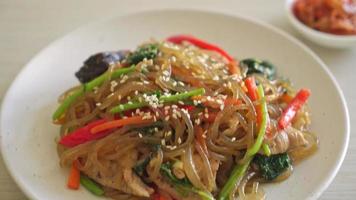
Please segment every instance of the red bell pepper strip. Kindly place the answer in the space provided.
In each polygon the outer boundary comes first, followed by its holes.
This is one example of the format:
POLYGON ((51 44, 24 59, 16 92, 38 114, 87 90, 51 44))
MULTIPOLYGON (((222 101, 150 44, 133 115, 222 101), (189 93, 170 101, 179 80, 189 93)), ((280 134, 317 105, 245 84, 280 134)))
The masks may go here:
POLYGON ((282 130, 286 128, 291 122, 300 108, 303 106, 309 97, 310 95, 310 90, 306 89, 301 89, 291 101, 283 112, 278 122, 278 128, 282 130))
POLYGON ((218 53, 225 58, 226 58, 229 63, 228 65, 231 73, 234 74, 238 73, 239 69, 238 71, 237 65, 233 57, 229 55, 226 51, 215 45, 204 41, 193 36, 185 35, 174 35, 176 36, 172 36, 166 39, 168 41, 176 44, 180 44, 185 41, 189 42, 198 47, 204 49, 217 52, 218 53))
POLYGON ((73 147, 86 142, 102 138, 110 134, 110 130, 95 134, 93 134, 89 131, 94 127, 100 125, 108 121, 104 119, 100 119, 100 120, 92 122, 85 126, 76 130, 73 132, 61 138, 62 139, 58 142, 61 144, 67 147, 73 147))
POLYGON ((245 86, 246 86, 248 91, 248 95, 252 101, 256 101, 258 98, 257 91, 257 87, 255 81, 256 80, 252 77, 247 77, 245 80, 245 86))

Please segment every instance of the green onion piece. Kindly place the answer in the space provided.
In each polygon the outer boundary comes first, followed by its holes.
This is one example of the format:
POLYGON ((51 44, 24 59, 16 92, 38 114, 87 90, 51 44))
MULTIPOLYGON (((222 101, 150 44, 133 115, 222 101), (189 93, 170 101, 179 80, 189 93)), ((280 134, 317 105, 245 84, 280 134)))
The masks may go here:
POLYGON ((109 111, 112 113, 117 113, 122 112, 128 110, 139 108, 141 108, 147 105, 147 103, 145 102, 134 102, 130 104, 126 103, 127 104, 121 104, 117 106, 116 106, 109 111))
POLYGON ((165 103, 170 102, 178 102, 178 101, 187 99, 193 96, 196 96, 204 94, 205 92, 204 88, 198 88, 200 89, 195 89, 188 92, 181 93, 173 95, 167 96, 162 96, 158 99, 161 101, 165 103))
MULTIPOLYGON (((74 92, 64 100, 60 106, 57 109, 52 116, 52 119, 55 120, 61 117, 66 111, 69 107, 78 97, 83 95, 86 92, 91 91, 96 87, 100 86, 106 80, 110 78, 108 73, 107 72, 89 82, 84 84, 83 87, 82 87, 74 92)), ((131 67, 125 68, 121 68, 114 71, 111 75, 111 79, 114 79, 120 77, 121 75, 129 73, 134 71, 136 66, 132 65, 131 67)))
POLYGON ((215 199, 211 193, 209 192, 204 191, 196 189, 197 188, 192 187, 192 189, 191 189, 193 193, 195 193, 200 196, 201 199, 204 200, 215 200, 215 199))
POLYGON ((257 86, 257 90, 259 98, 261 101, 260 107, 261 107, 262 120, 258 134, 254 144, 249 148, 247 150, 244 160, 249 157, 251 157, 255 155, 260 149, 263 142, 264 137, 266 132, 267 124, 268 113, 267 112, 267 106, 262 85, 257 86))
POLYGON ((268 145, 269 144, 263 143, 262 145, 262 149, 265 155, 269 157, 271 155, 271 151, 268 145))
POLYGON ((84 93, 83 87, 81 87, 77 90, 76 90, 65 99, 57 109, 52 116, 52 119, 55 120, 61 117, 69 107, 78 97, 83 95, 84 93))
POLYGON ((248 168, 249 165, 251 161, 255 155, 260 149, 261 148, 266 131, 268 115, 267 110, 267 106, 262 85, 259 85, 257 88, 258 95, 261 102, 260 106, 262 115, 262 120, 256 141, 253 145, 253 146, 247 149, 245 156, 242 160, 241 164, 238 164, 233 170, 228 180, 225 184, 219 195, 218 200, 226 200, 230 197, 229 196, 235 187, 243 177, 248 168))
MULTIPOLYGON (((91 91, 96 87, 100 86, 102 84, 108 79, 110 78, 108 72, 107 72, 103 74, 94 79, 89 82, 85 84, 84 83, 85 91, 91 91)), ((119 78, 121 75, 126 74, 127 74, 134 71, 135 69, 135 65, 130 66, 132 67, 125 68, 121 68, 116 70, 111 73, 111 79, 119 78)))
POLYGON ((239 183, 242 179, 247 170, 252 159, 252 157, 249 157, 245 163, 236 165, 233 170, 228 180, 220 192, 217 200, 228 200, 229 198, 230 193, 234 191, 232 190, 236 187, 234 186, 239 183))
MULTIPOLYGON (((178 102, 178 101, 187 99, 193 96, 201 95, 205 93, 205 90, 202 88, 198 88, 200 89, 195 89, 188 92, 181 93, 169 96, 161 96, 159 97, 159 101, 164 103, 171 102, 178 102)), ((110 111, 112 113, 117 113, 122 112, 128 110, 144 107, 148 105, 146 102, 133 102, 132 104, 124 103, 126 104, 121 104, 112 108, 110 111)))
POLYGON ((104 194, 104 190, 95 182, 86 176, 85 175, 81 175, 80 178, 80 183, 89 191, 95 195, 100 196, 102 196, 104 194))

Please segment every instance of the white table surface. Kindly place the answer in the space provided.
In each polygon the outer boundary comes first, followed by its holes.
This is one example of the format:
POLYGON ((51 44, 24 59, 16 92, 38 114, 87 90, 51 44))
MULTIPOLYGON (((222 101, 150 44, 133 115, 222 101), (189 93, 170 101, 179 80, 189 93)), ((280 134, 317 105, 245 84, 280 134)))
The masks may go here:
MULTIPOLYGON (((256 18, 269 23, 286 31, 305 42, 312 50, 316 52, 329 67, 341 86, 347 101, 351 119, 351 124, 356 124, 356 84, 356 48, 345 50, 335 50, 319 47, 301 39, 285 18, 283 7, 284 0, 233 0, 229 1, 215 0, 161 0, 157 1, 145 0, 106 0, 99 1, 71 0, 59 1, 23 0, 0 0, 0 103, 12 81, 26 63, 38 52, 52 41, 83 24, 100 19, 137 11, 158 8, 197 8, 224 12, 232 14, 236 13, 256 18)), ((344 162, 337 176, 329 187, 323 194, 320 199, 324 200, 345 199, 356 199, 356 144, 355 131, 351 125, 351 135, 349 148, 344 162)), ((11 178, 6 169, 1 158, 0 161, 0 199, 13 200, 27 199, 11 178)))

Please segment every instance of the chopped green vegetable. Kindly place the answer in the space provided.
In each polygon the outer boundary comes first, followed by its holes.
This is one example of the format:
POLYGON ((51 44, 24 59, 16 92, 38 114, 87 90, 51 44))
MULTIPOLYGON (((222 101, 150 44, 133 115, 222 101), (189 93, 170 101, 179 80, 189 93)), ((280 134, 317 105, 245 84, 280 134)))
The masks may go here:
POLYGON ((128 110, 137 109, 135 108, 140 108, 144 107, 148 105, 146 102, 133 102, 129 103, 121 104, 119 105, 114 107, 109 111, 112 113, 118 113, 128 110))
MULTIPOLYGON (((201 95, 205 93, 205 90, 202 88, 197 88, 199 89, 195 89, 188 92, 180 93, 168 96, 162 95, 156 91, 155 94, 159 100, 159 101, 163 103, 178 102, 178 101, 187 99, 193 96, 196 96, 201 95)), ((148 105, 148 103, 144 102, 133 102, 129 103, 121 104, 119 105, 114 107, 109 111, 112 113, 119 113, 128 110, 144 107, 148 105)))
POLYGON ((192 185, 189 180, 186 177, 182 179, 178 179, 172 172, 172 166, 173 166, 170 162, 166 162, 161 165, 161 172, 169 181, 172 185, 176 187, 177 191, 182 192, 180 193, 186 194, 190 192, 195 194, 199 196, 202 200, 216 200, 210 192, 200 190, 192 186, 192 185))
POLYGON ((261 84, 257 88, 257 90, 258 96, 261 101, 260 107, 262 116, 262 120, 258 134, 254 144, 249 148, 247 150, 241 164, 236 165, 233 170, 228 180, 219 194, 218 200, 227 200, 228 198, 235 186, 243 177, 248 168, 251 161, 256 154, 260 149, 262 145, 264 136, 266 132, 267 122, 268 117, 266 100, 264 94, 263 88, 261 84))
POLYGON ((173 164, 169 162, 168 162, 161 164, 161 171, 170 181, 171 182, 175 184, 179 184, 183 186, 191 187, 192 186, 190 182, 186 177, 182 179, 179 179, 173 174, 172 169, 173 164))
POLYGON ((196 96, 204 94, 205 92, 204 88, 197 88, 199 89, 195 89, 188 92, 180 93, 174 95, 166 96, 162 96, 158 99, 161 101, 166 103, 169 102, 178 102, 178 101, 187 99, 193 96, 196 96))
POLYGON ((135 69, 135 65, 131 65, 133 66, 125 68, 120 68, 112 72, 111 75, 111 77, 109 73, 107 73, 107 72, 101 75, 89 82, 85 84, 84 85, 85 91, 92 91, 94 88, 99 86, 103 84, 106 80, 110 79, 114 79, 118 78, 122 75, 127 74, 134 71, 135 69))
POLYGON ((263 153, 267 156, 270 156, 271 155, 271 151, 268 145, 269 144, 263 143, 262 146, 263 153))
POLYGON ((81 173, 80 179, 80 183, 89 191, 95 195, 100 196, 102 196, 104 194, 104 190, 95 182, 86 176, 82 174, 81 173))
POLYGON ((105 73, 87 83, 83 84, 83 86, 74 91, 72 94, 67 97, 57 109, 52 116, 52 120, 56 120, 62 116, 73 102, 79 97, 83 95, 86 92, 92 91, 94 88, 100 86, 105 81, 110 78, 114 79, 119 77, 124 74, 127 74, 134 71, 135 70, 135 66, 130 66, 132 67, 116 69, 113 73, 112 71, 111 78, 108 73, 105 73))
POLYGON ((267 110, 267 106, 262 85, 259 85, 257 88, 258 95, 261 101, 260 107, 261 109, 262 119, 257 137, 254 144, 249 148, 247 150, 245 156, 245 158, 254 156, 260 149, 263 142, 264 137, 266 132, 268 115, 267 110))
POLYGON ((151 59, 155 58, 158 53, 158 45, 156 44, 150 44, 140 47, 134 52, 130 55, 129 55, 127 59, 128 63, 132 64, 136 64, 140 62, 146 58, 147 59, 151 59))
POLYGON ((260 172, 263 178, 269 181, 270 181, 276 178, 287 169, 291 166, 291 161, 287 153, 282 153, 284 154, 279 154, 268 156, 257 154, 254 159, 253 162, 257 165, 260 172))
POLYGON ((252 157, 249 157, 246 161, 245 163, 236 165, 230 175, 228 180, 220 192, 218 198, 218 200, 228 200, 230 194, 234 188, 236 184, 238 184, 242 179, 247 170, 252 159, 252 157))
POLYGON ((66 111, 69 107, 76 99, 84 94, 84 90, 83 87, 80 87, 79 89, 75 91, 71 94, 65 99, 64 100, 57 109, 54 113, 52 117, 53 120, 55 120, 61 117, 66 111))
POLYGON ((268 79, 272 80, 275 79, 276 75, 276 69, 274 65, 267 61, 264 61, 252 58, 247 58, 249 59, 245 59, 240 62, 241 66, 244 66, 248 68, 247 74, 250 74, 257 73, 266 75, 268 79))

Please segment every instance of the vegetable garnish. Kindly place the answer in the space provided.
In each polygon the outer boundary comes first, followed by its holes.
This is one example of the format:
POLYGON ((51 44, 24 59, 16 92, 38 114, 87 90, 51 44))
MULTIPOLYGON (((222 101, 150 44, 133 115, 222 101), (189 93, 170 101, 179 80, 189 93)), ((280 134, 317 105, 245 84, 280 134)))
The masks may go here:
POLYGON ((263 61, 251 58, 247 58, 249 59, 245 59, 240 62, 240 65, 243 66, 247 67, 247 75, 254 74, 256 73, 259 74, 266 76, 268 79, 272 80, 276 78, 276 70, 274 65, 267 61, 263 61))
POLYGON ((276 178, 287 169, 291 166, 291 161, 287 153, 282 153, 284 154, 277 154, 269 156, 266 156, 258 154, 254 157, 253 163, 257 164, 258 168, 261 173, 263 178, 270 181, 275 179, 276 178))
POLYGON ((257 137, 254 144, 249 148, 247 150, 245 156, 244 160, 245 159, 248 157, 252 157, 253 156, 258 152, 261 147, 266 131, 268 117, 267 106, 262 85, 259 85, 257 88, 259 98, 261 101, 260 107, 261 111, 262 119, 259 129, 257 137))
POLYGON ((249 157, 243 164, 237 164, 234 168, 230 175, 228 180, 220 192, 218 197, 217 200, 228 200, 230 195, 236 184, 240 182, 242 179, 248 168, 253 157, 249 157))
POLYGON ((245 154, 245 157, 242 159, 241 164, 236 165, 231 174, 228 180, 225 184, 223 188, 220 192, 218 200, 223 200, 228 199, 228 198, 234 187, 242 178, 244 175, 251 161, 255 155, 260 149, 262 145, 265 133, 266 133, 266 128, 268 115, 267 110, 267 106, 262 85, 257 86, 257 92, 258 96, 261 101, 260 107, 262 116, 262 120, 260 125, 258 134, 254 144, 249 148, 247 150, 245 154))
POLYGON ((306 89, 301 89, 291 101, 283 112, 278 122, 278 125, 279 129, 285 129, 291 122, 300 108, 305 104, 310 95, 310 91, 306 89))
POLYGON ((101 120, 94 121, 85 126, 74 131, 61 138, 60 142, 58 143, 67 147, 73 147, 86 142, 99 139, 104 137, 111 133, 110 132, 110 131, 94 134, 91 134, 90 131, 93 127, 97 126, 106 122, 108 121, 104 119, 99 119, 101 120))
POLYGON ((153 119, 145 119, 144 116, 132 116, 134 117, 130 117, 122 119, 110 121, 99 125, 92 128, 90 131, 93 134, 99 133, 103 131, 109 130, 111 129, 129 125, 142 124, 152 123, 153 121, 153 119))
POLYGON ((271 151, 268 145, 269 144, 263 143, 262 146, 263 153, 267 156, 270 156, 271 155, 271 151))
MULTIPOLYGON (((168 96, 160 96, 158 99, 160 104, 161 103, 166 103, 177 102, 183 100, 185 100, 191 97, 201 95, 205 93, 205 91, 203 88, 199 88, 187 92, 181 93, 176 94, 168 96)), ((149 105, 149 103, 147 102, 130 102, 132 103, 121 104, 112 108, 110 111, 112 113, 117 113, 132 109, 141 108, 149 105)))
POLYGON ((75 190, 77 190, 79 188, 80 182, 80 172, 77 166, 77 162, 75 160, 72 164, 70 171, 70 175, 69 175, 67 184, 68 188, 75 190))
POLYGON ((81 185, 82 185, 89 191, 93 194, 97 196, 103 196, 104 194, 104 190, 95 182, 86 176, 82 174, 80 176, 80 181, 81 185))
POLYGON ((175 35, 177 36, 172 36, 166 39, 168 41, 176 44, 180 44, 184 42, 185 41, 189 42, 194 45, 203 49, 204 49, 217 52, 218 53, 225 58, 229 63, 229 69, 232 74, 240 73, 237 65, 236 62, 232 56, 231 56, 225 51, 219 47, 215 45, 209 43, 195 37, 187 35, 175 35))
POLYGON ((100 86, 105 80, 110 79, 114 79, 119 77, 124 74, 127 74, 134 71, 135 70, 135 66, 130 66, 132 67, 118 69, 110 74, 109 73, 105 73, 87 83, 86 82, 83 86, 76 90, 64 100, 54 113, 52 117, 54 121, 61 117, 75 100, 86 92, 92 91, 94 88, 100 86))
POLYGON ((171 184, 179 190, 185 193, 189 193, 189 192, 193 193, 197 195, 203 200, 215 200, 215 199, 211 193, 206 191, 200 190, 192 186, 188 178, 179 179, 173 174, 172 169, 172 164, 168 162, 163 164, 162 164, 160 170, 161 168, 161 173, 168 179, 171 184))

